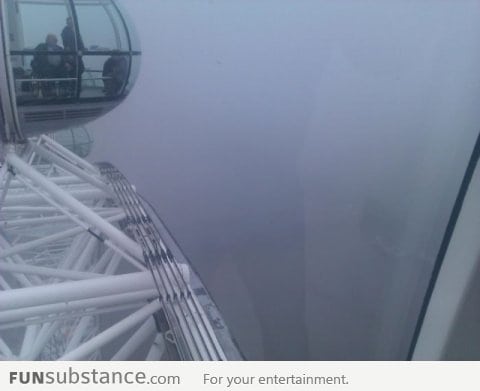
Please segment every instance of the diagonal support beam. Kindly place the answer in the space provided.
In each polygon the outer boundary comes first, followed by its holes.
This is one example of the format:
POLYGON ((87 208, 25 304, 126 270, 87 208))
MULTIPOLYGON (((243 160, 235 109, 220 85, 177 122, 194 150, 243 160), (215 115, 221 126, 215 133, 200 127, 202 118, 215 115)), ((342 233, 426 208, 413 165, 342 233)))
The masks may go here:
POLYGON ((60 167, 66 171, 71 173, 75 175, 93 186, 102 190, 108 195, 112 196, 112 190, 101 180, 87 172, 75 165, 69 162, 58 155, 48 150, 42 146, 31 143, 29 143, 34 152, 45 159, 51 162, 60 167))
POLYGON ((154 288, 147 290, 142 290, 107 296, 101 296, 97 298, 91 298, 73 301, 63 302, 59 302, 51 304, 20 308, 0 311, 0 327, 5 324, 22 321, 28 318, 35 318, 47 316, 54 314, 65 313, 69 313, 81 311, 94 308, 109 308, 121 305, 136 303, 154 299, 158 294, 154 288))
POLYGON ((24 265, 12 263, 2 262, 0 260, 0 271, 5 271, 14 273, 18 273, 36 275, 46 277, 52 277, 71 280, 84 280, 94 278, 99 278, 103 276, 102 274, 93 273, 78 271, 55 269, 44 267, 29 265, 24 265))
POLYGON ((150 316, 145 323, 140 327, 137 330, 124 344, 110 360, 117 361, 124 361, 130 358, 135 351, 148 339, 152 337, 156 332, 156 327, 154 319, 150 316))
POLYGON ((94 212, 61 188, 49 180, 13 153, 8 153, 6 157, 7 162, 17 170, 24 176, 43 189, 54 199, 58 202, 65 205, 80 216, 89 223, 100 230, 104 234, 112 240, 116 245, 125 250, 130 254, 138 259, 143 259, 143 253, 140 245, 134 241, 121 231, 100 217, 94 212))
MULTIPOLYGON (((74 236, 86 231, 84 227, 77 227, 61 232, 28 242, 12 246, 4 249, 0 249, 0 259, 8 257, 12 255, 16 254, 33 249, 37 247, 45 245, 74 236)), ((112 217, 106 218, 107 221, 112 223, 120 221, 125 218, 125 213, 120 214, 112 217)))
POLYGON ((75 360, 80 360, 84 359, 97 350, 121 335, 137 325, 161 309, 162 305, 157 299, 122 320, 94 337, 82 345, 61 357, 60 360, 68 361, 75 360))
POLYGON ((41 135, 38 143, 45 145, 59 153, 64 156, 68 159, 73 163, 85 170, 89 171, 93 174, 98 175, 98 169, 63 146, 51 138, 44 135, 41 135))
POLYGON ((155 285, 152 276, 150 272, 138 272, 128 274, 96 278, 87 280, 68 282, 3 291, 0 297, 0 308, 4 310, 56 303, 60 301, 70 301, 117 294, 149 289, 155 289, 155 285))

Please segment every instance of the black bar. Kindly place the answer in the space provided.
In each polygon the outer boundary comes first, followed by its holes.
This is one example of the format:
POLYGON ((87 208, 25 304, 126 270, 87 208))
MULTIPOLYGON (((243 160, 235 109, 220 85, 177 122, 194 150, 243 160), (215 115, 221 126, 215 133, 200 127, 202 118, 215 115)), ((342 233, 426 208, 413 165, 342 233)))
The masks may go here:
POLYGON ((113 97, 106 97, 84 98, 63 98, 59 97, 45 98, 42 99, 38 98, 34 98, 27 100, 18 103, 18 106, 24 107, 33 106, 37 106, 58 105, 59 103, 63 104, 67 103, 72 104, 81 103, 79 104, 85 103, 108 102, 119 101, 124 99, 127 95, 118 95, 113 97))
POLYGON ((475 170, 477 166, 480 156, 480 135, 479 133, 466 170, 458 193, 442 240, 429 283, 423 302, 414 332, 410 346, 407 359, 412 360, 414 352, 422 327, 431 298, 449 245, 460 213, 475 170))
MULTIPOLYGON (((74 51, 58 51, 54 52, 50 51, 29 49, 25 49, 23 50, 11 50, 10 53, 12 55, 59 55, 73 55, 75 56, 79 54, 74 51)), ((141 51, 120 51, 116 50, 112 51, 107 50, 99 51, 89 51, 87 50, 82 52, 82 56, 131 56, 137 56, 141 55, 141 51)))

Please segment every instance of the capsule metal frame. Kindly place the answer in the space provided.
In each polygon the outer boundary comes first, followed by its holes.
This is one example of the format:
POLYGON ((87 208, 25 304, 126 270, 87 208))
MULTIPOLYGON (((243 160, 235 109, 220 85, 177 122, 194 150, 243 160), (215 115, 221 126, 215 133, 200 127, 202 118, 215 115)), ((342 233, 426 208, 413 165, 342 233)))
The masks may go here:
POLYGON ((80 126, 105 114, 122 102, 132 89, 139 70, 141 51, 135 31, 126 14, 115 0, 0 0, 0 135, 3 142, 8 143, 24 142, 28 137, 57 130, 80 126), (62 4, 65 8, 65 18, 72 18, 75 38, 75 49, 52 52, 40 49, 42 42, 35 48, 25 48, 23 40, 24 22, 20 9, 22 5, 46 6, 62 4), (112 48, 86 47, 81 43, 85 25, 92 29, 98 29, 98 26, 90 25, 84 20, 79 20, 79 11, 82 7, 89 7, 100 14, 112 24, 108 26, 115 36, 116 46, 112 48), (53 56, 70 59, 71 77, 39 77, 34 73, 33 61, 28 65, 28 59, 36 57, 47 60, 53 56), (113 92, 107 92, 108 80, 114 79, 105 70, 107 61, 121 63, 123 71, 115 75, 122 74, 121 85, 116 87, 113 92), (103 69, 90 69, 86 60, 96 63, 104 62, 103 69))

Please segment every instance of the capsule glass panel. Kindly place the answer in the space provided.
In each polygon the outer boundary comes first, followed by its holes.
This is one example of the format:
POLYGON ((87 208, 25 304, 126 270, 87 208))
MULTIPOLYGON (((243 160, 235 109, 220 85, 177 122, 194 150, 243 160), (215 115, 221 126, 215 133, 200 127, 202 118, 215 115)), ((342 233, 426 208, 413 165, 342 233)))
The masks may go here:
POLYGON ((123 23, 127 26, 128 40, 129 38, 130 48, 132 52, 136 52, 138 54, 141 50, 141 46, 138 34, 135 25, 128 12, 124 8, 121 2, 115 1, 117 2, 112 3, 116 10, 123 23))
POLYGON ((111 110, 122 101, 132 87, 137 75, 140 52, 132 49, 132 42, 138 42, 134 31, 114 0, 0 0, 3 5, 4 35, 8 37, 5 48, 10 68, 7 73, 10 99, 16 102, 12 110, 20 137, 81 125, 111 110))
POLYGON ((80 98, 86 99, 99 98, 110 98, 118 96, 122 93, 127 80, 130 60, 130 56, 121 54, 114 54, 110 55, 89 55, 83 56, 83 60, 85 69, 81 79, 82 85, 80 94, 80 98))
POLYGON ((119 97, 124 94, 132 67, 130 38, 125 20, 111 0, 76 0, 72 2, 65 0, 6 0, 9 26, 11 62, 17 105, 28 105, 53 102, 58 103, 86 99, 111 99, 119 97))
POLYGON ((62 54, 49 55, 43 54, 25 54, 23 55, 12 55, 12 62, 22 65, 13 68, 14 82, 16 98, 19 105, 27 105, 50 102, 71 100, 77 98, 78 82, 75 66, 76 60, 74 56, 67 57, 62 54))
POLYGON ((45 43, 47 35, 52 34, 57 38, 56 44, 63 49, 61 37, 61 34, 67 23, 66 21, 72 14, 69 0, 5 0, 6 5, 9 34, 9 46, 11 51, 24 50, 34 50, 37 46, 45 43))
POLYGON ((75 0, 74 3, 78 21, 79 30, 81 34, 82 40, 86 51, 130 51, 130 46, 128 40, 128 35, 123 22, 120 16, 110 0, 90 1, 92 0, 75 0))
POLYGON ((9 38, 9 46, 14 88, 18 104, 36 104, 42 102, 54 101, 74 98, 77 94, 78 85, 76 49, 75 37, 68 52, 64 49, 62 39, 63 33, 70 23, 73 37, 77 35, 72 24, 72 12, 69 1, 63 0, 6 0, 6 8, 9 38))
POLYGON ((130 92, 134 85, 138 77, 140 70, 141 61, 141 57, 139 55, 135 55, 131 57, 130 73, 129 75, 128 82, 125 87, 127 93, 130 92))
POLYGON ((59 143, 63 146, 82 158, 86 158, 90 153, 92 148, 93 142, 93 138, 86 128, 82 127, 67 129, 56 132, 53 136, 54 140, 59 143))

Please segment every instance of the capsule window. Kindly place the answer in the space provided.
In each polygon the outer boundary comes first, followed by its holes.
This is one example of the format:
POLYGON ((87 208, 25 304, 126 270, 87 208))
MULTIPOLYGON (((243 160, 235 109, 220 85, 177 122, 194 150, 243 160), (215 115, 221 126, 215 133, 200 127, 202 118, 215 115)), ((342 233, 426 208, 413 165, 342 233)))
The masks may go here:
POLYGON ((92 148, 93 143, 93 139, 87 129, 83 127, 78 127, 76 128, 71 128, 62 130, 54 133, 53 136, 54 140, 77 155, 83 158, 87 157, 90 153, 92 148))
POLYGON ((86 0, 75 0, 74 3, 78 21, 79 30, 81 34, 85 50, 93 52, 98 51, 129 51, 130 47, 125 26, 117 10, 110 0, 100 0, 96 1, 86 0))
POLYGON ((129 91, 132 84, 129 80, 131 73, 135 79, 137 58, 132 68, 132 58, 140 54, 131 50, 131 40, 125 20, 112 0, 3 0, 5 5, 7 25, 9 36, 8 49, 10 53, 13 87, 18 105, 25 105, 74 103, 80 100, 111 100, 122 96, 129 91))
MULTIPOLYGON (((48 35, 56 36, 55 44, 63 50, 65 45, 62 39, 62 33, 67 26, 67 19, 72 18, 72 11, 70 7, 70 2, 66 0, 5 0, 7 15, 9 35, 9 42, 10 50, 16 51, 23 50, 32 50, 45 43, 48 35)), ((75 36, 73 23, 71 29, 74 37, 75 36)), ((73 46, 70 50, 76 50, 73 46)))
POLYGON ((128 77, 130 64, 130 56, 118 53, 113 53, 110 55, 86 55, 82 58, 85 70, 81 78, 81 85, 80 98, 90 99, 95 98, 112 98, 122 94, 128 77))
POLYGON ((6 0, 5 5, 9 47, 14 88, 18 104, 36 103, 42 101, 73 99, 77 96, 78 83, 77 79, 76 34, 69 0, 6 0), (70 47, 65 49, 65 39, 69 39, 70 47))
POLYGON ((130 73, 129 77, 128 82, 125 87, 128 93, 133 87, 138 77, 140 71, 140 67, 141 57, 138 55, 133 55, 131 58, 131 64, 130 73))
POLYGON ((77 59, 73 56, 68 56, 62 53, 48 54, 37 53, 37 54, 11 55, 12 60, 17 66, 13 68, 14 84, 18 104, 34 104, 40 102, 64 100, 72 100, 76 99, 78 88, 78 80, 76 72, 76 63, 77 59))

